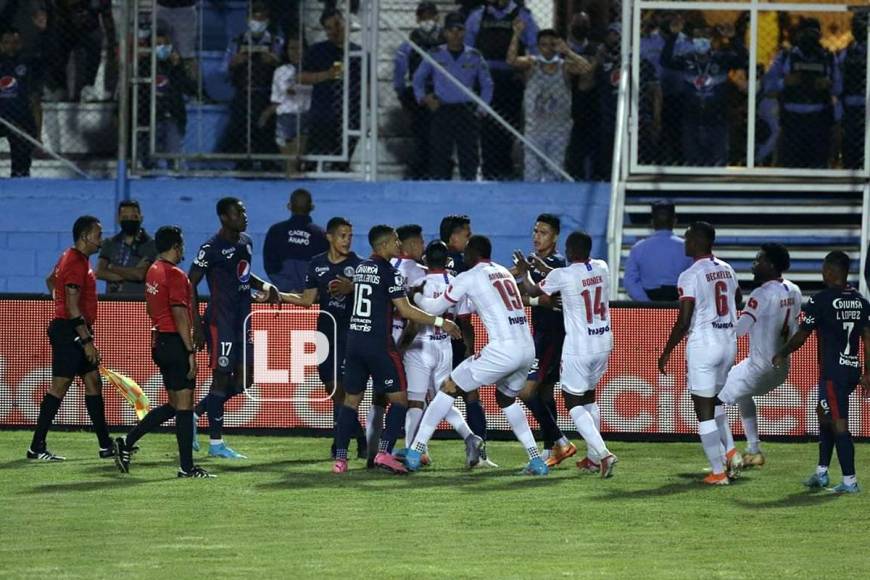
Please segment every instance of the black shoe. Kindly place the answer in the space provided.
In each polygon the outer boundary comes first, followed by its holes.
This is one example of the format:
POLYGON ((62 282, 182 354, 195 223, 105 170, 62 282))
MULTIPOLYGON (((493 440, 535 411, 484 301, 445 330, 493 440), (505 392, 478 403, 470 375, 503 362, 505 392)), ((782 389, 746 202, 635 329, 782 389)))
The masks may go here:
POLYGON ((100 448, 99 453, 99 458, 104 459, 115 458, 115 452, 114 445, 107 448, 100 448))
POLYGON ((114 450, 114 460, 116 465, 121 473, 129 473, 129 469, 131 454, 126 445, 125 438, 119 437, 114 440, 113 452, 114 450))
POLYGON ((357 459, 368 459, 368 455, 367 444, 365 437, 361 437, 357 439, 357 459))
POLYGON ((216 476, 209 473, 204 469, 198 466, 194 466, 188 473, 179 468, 177 475, 178 478, 215 478, 216 476))
POLYGON ((34 452, 29 448, 26 454, 27 459, 51 462, 56 462, 65 461, 65 457, 59 456, 52 453, 46 449, 39 451, 34 452))

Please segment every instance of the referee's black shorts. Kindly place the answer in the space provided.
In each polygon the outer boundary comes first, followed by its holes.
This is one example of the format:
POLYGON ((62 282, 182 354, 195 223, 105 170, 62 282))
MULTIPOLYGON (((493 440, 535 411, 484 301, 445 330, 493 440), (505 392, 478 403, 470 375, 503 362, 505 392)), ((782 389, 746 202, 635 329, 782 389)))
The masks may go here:
POLYGON ((70 319, 55 318, 50 322, 47 331, 52 351, 52 377, 73 379, 77 376, 83 376, 92 372, 98 371, 98 366, 90 363, 85 355, 83 347, 75 341, 77 335, 74 324, 70 319))
POLYGON ((187 375, 190 369, 188 352, 179 334, 175 333, 156 333, 152 347, 152 359, 158 367, 161 373, 165 389, 175 391, 187 389, 194 389, 196 385, 195 378, 188 380, 187 375))

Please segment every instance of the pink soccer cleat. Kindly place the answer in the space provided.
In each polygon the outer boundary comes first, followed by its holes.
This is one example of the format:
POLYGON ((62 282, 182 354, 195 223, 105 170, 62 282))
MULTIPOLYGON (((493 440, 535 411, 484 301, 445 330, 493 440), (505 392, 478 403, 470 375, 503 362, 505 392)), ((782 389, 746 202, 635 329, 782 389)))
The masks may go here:
POLYGON ((333 465, 332 472, 336 474, 346 473, 348 469, 348 464, 346 459, 337 459, 333 465))
POLYGON ((375 466, 395 474, 407 474, 408 472, 407 468, 402 463, 402 462, 389 453, 381 452, 375 456, 374 461, 375 466))

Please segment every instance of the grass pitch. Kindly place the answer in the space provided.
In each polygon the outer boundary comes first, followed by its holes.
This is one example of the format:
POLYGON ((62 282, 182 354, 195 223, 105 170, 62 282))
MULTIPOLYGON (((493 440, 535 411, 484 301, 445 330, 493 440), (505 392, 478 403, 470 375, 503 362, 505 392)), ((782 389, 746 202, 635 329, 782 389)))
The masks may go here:
MULTIPOLYGON (((300 578, 305 577, 428 578, 629 577, 633 578, 868 577, 870 564, 862 538, 870 525, 870 492, 842 497, 804 491, 799 481, 813 470, 817 452, 814 444, 766 444, 768 465, 728 487, 706 488, 699 483, 705 461, 698 443, 612 443, 611 448, 621 460, 611 481, 577 473, 571 460, 544 479, 516 475, 525 458, 517 443, 490 443, 490 457, 502 466, 499 470, 468 472, 461 468, 465 450, 459 441, 437 441, 432 444, 433 467, 405 478, 365 470, 363 461, 352 461, 349 474, 331 475, 327 439, 229 436, 231 445, 251 458, 243 461, 210 460, 200 453, 197 460, 219 477, 211 480, 177 480, 174 435, 146 435, 128 476, 119 474, 111 460, 97 460, 95 438, 89 433, 49 433, 49 449, 68 458, 64 464, 36 464, 22 459, 30 438, 29 431, 0 431, 0 578, 300 578)), ((859 476, 868 456, 867 445, 857 445, 859 476)), ((832 481, 839 482, 839 468, 834 465, 832 481)))

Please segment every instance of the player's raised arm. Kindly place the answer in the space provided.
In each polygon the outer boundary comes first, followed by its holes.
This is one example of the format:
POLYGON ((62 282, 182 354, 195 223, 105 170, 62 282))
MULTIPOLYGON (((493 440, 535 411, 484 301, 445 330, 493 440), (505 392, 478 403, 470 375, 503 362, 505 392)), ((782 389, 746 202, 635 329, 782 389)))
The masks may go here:
MULTIPOLYGON (((440 316, 431 315, 410 304, 407 297, 403 297, 391 299, 394 305, 402 317, 418 324, 440 327, 452 337, 458 339, 462 338, 462 334, 458 326, 453 322, 440 316)), ((437 299, 432 300, 418 295, 422 300, 436 302, 443 300, 448 303, 448 307, 452 304, 445 300, 443 295, 437 299)), ((438 314, 445 312, 448 308, 443 308, 438 314)))
POLYGON ((694 300, 685 299, 680 301, 679 313, 678 317, 672 329, 667 342, 658 361, 658 368, 662 374, 666 374, 666 367, 672 352, 675 347, 679 344, 689 331, 695 307, 694 300))
POLYGON ((264 293, 269 297, 267 301, 272 304, 277 304, 281 302, 280 294, 277 288, 273 285, 265 281, 253 274, 251 274, 251 286, 256 289, 264 293))

